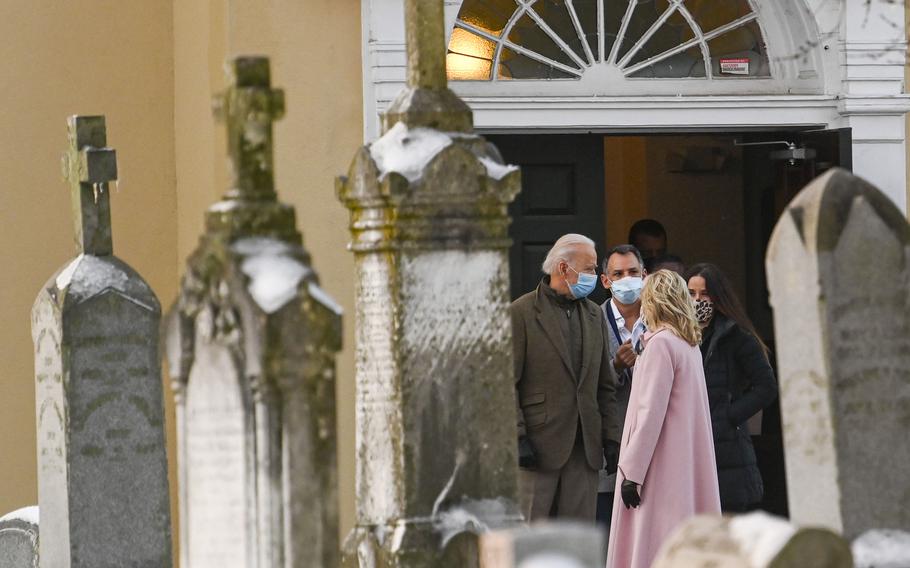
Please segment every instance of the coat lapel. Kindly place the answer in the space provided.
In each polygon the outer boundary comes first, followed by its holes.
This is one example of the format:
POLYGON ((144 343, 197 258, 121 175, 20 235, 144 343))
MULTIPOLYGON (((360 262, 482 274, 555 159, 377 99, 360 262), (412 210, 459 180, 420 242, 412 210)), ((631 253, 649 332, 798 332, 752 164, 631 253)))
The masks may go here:
POLYGON ((554 346, 570 375, 577 382, 569 357, 567 347, 564 339, 559 331, 559 324, 555 319, 556 315, 552 309, 545 303, 549 301, 543 297, 544 293, 541 283, 538 287, 537 296, 535 303, 536 315, 536 319, 547 337, 554 346))

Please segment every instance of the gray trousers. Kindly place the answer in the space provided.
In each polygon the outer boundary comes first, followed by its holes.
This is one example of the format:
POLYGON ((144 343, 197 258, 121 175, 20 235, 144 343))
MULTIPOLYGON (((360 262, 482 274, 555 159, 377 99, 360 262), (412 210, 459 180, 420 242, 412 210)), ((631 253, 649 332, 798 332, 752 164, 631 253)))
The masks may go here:
POLYGON ((526 519, 532 522, 554 517, 594 522, 597 502, 598 471, 590 467, 586 460, 583 444, 576 443, 566 464, 560 470, 550 471, 520 469, 520 480, 522 503, 522 510, 526 519))

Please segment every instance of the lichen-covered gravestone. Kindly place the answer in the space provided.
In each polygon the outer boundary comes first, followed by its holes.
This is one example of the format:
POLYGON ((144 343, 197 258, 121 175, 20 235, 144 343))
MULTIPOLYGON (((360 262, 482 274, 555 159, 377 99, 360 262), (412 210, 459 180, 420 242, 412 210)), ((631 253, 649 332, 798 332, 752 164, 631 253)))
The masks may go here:
POLYGON ((472 111, 446 87, 443 0, 408 0, 405 4, 408 51, 408 85, 384 116, 385 135, 357 153, 347 177, 338 179, 338 195, 351 212, 352 249, 356 262, 357 337, 356 420, 357 424, 356 527, 345 543, 345 566, 375 567, 424 566, 465 568, 478 565, 476 532, 519 522, 515 403, 509 306, 507 206, 520 189, 518 168, 502 165, 498 150, 472 131, 472 111))
POLYGON ((0 517, 0 568, 39 568, 39 510, 37 506, 33 506, 17 510, 0 517))
POLYGON ((767 253, 767 274, 774 315, 790 514, 796 524, 826 526, 851 539, 870 528, 910 530, 910 444, 906 441, 910 424, 910 229, 904 216, 884 194, 863 180, 843 170, 833 170, 814 180, 788 205, 775 230, 767 253))
POLYGON ((109 182, 116 179, 116 155, 106 146, 105 117, 76 116, 69 119, 70 148, 64 159, 65 174, 71 185, 77 257, 52 276, 37 297, 32 312, 32 332, 35 348, 38 449, 38 490, 41 515, 41 565, 57 568, 132 566, 154 568, 171 566, 171 536, 162 390, 158 343, 161 310, 153 291, 137 273, 113 255, 111 228, 109 182))
POLYGON ((827 529, 798 527, 781 518, 774 517, 761 511, 732 517, 697 516, 679 525, 665 540, 656 556, 651 568, 854 568, 850 547, 844 539, 827 529))
POLYGON ((168 358, 177 405, 182 565, 197 568, 234 566, 299 568, 337 566, 338 550, 337 477, 334 355, 340 348, 340 309, 320 287, 296 228, 294 209, 277 201, 273 179, 272 124, 284 111, 283 91, 271 89, 268 59, 242 56, 231 63, 231 87, 216 102, 216 113, 226 121, 232 179, 225 197, 206 211, 206 230, 187 267, 177 303, 167 321, 168 358))

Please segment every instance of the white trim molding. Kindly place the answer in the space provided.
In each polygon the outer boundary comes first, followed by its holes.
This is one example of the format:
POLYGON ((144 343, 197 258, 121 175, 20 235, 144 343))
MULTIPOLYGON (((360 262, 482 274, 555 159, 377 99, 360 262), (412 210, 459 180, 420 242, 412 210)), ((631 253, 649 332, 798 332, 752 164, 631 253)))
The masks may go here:
MULTIPOLYGON (((550 80, 454 81, 449 85, 473 108, 477 130, 488 132, 620 132, 631 133, 806 128, 853 128, 853 170, 885 191, 903 211, 907 211, 906 113, 910 110, 910 95, 905 94, 906 41, 903 3, 854 0, 751 0, 770 55, 771 78, 719 79, 634 79, 623 77, 614 65, 588 65, 579 79, 550 80)), ((380 134, 379 115, 404 86, 405 66, 403 0, 363 0, 364 138, 371 141, 380 134)), ((454 28, 462 0, 445 0, 448 34, 454 28)))

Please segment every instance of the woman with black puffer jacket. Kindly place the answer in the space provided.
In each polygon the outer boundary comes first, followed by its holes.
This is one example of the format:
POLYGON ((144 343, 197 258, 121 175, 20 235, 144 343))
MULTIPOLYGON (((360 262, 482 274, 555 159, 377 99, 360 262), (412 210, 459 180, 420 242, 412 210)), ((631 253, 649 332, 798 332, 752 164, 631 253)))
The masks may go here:
POLYGON ((698 319, 703 331, 701 347, 711 414, 722 510, 726 512, 740 512, 756 508, 763 497, 763 484, 746 421, 773 402, 777 396, 778 388, 767 354, 767 348, 760 339, 736 296, 728 279, 717 266, 709 263, 701 263, 689 268, 685 276, 690 294, 695 301, 698 319))

